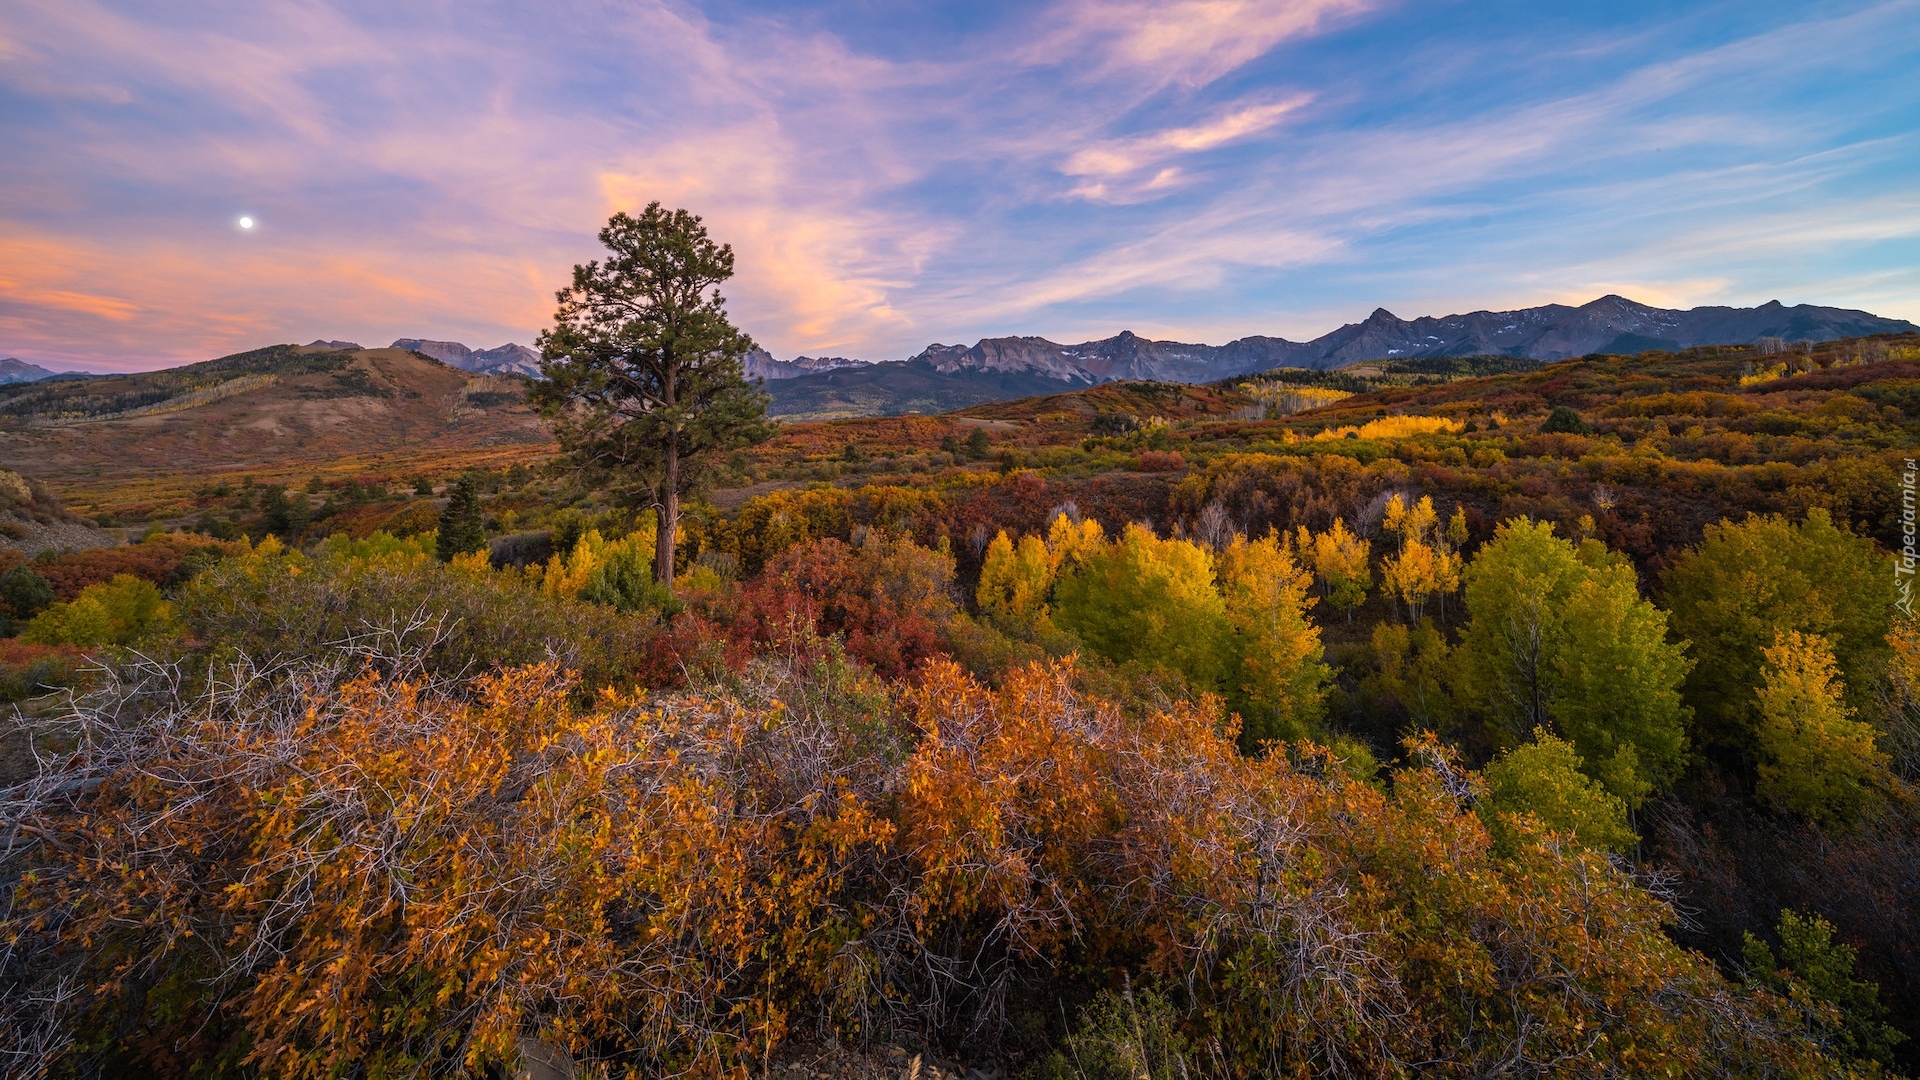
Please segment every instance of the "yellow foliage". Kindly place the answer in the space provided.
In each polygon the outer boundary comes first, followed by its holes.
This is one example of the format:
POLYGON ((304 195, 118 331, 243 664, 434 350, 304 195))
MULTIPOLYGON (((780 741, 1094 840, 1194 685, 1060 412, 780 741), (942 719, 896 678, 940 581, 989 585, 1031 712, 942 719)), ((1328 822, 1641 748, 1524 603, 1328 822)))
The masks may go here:
POLYGON ((1219 576, 1233 630, 1239 666, 1238 679, 1247 734, 1254 741, 1309 738, 1322 711, 1322 689, 1330 674, 1323 662, 1320 630, 1306 615, 1316 600, 1308 594, 1313 575, 1299 567, 1291 550, 1271 535, 1255 542, 1238 536, 1220 556, 1219 576))
POLYGON ((1104 547, 1106 542, 1103 530, 1098 521, 1088 518, 1075 525, 1064 513, 1057 516, 1050 526, 1047 545, 1053 568, 1057 571, 1064 566, 1077 566, 1104 547))
POLYGON ((1756 792, 1765 799, 1819 823, 1856 821, 1878 802, 1889 756, 1875 748, 1873 727, 1853 718, 1853 710, 1844 703, 1839 670, 1829 642, 1824 637, 1786 630, 1777 634, 1773 646, 1763 649, 1765 663, 1758 695, 1761 715, 1756 745, 1761 755, 1756 792))
POLYGON ((454 555, 449 564, 450 568, 458 573, 477 578, 482 578, 492 573, 489 553, 483 549, 454 555))
POLYGON ((1016 547, 1003 529, 990 544, 982 567, 976 598, 981 610, 1004 626, 1032 633, 1049 627, 1047 598, 1052 586, 1056 564, 1045 542, 1034 536, 1023 537, 1016 547))
POLYGON ((1330 388, 1302 386, 1257 381, 1239 384, 1240 391, 1264 403, 1275 413, 1287 415, 1327 406, 1353 396, 1350 392, 1330 388))
POLYGON ((541 576, 541 588, 547 595, 562 598, 577 599, 593 580, 596 573, 618 556, 636 558, 644 565, 651 565, 657 534, 650 520, 640 528, 622 539, 608 541, 596 530, 589 530, 582 535, 571 552, 552 555, 541 576))
POLYGON ((1363 602, 1372 585, 1370 561, 1370 542, 1347 529, 1342 519, 1336 517, 1331 529, 1315 535, 1303 525, 1298 528, 1297 545, 1303 559, 1309 562, 1321 586, 1322 594, 1332 606, 1351 612, 1363 602))
POLYGON ((1443 557, 1431 546, 1417 540, 1406 542, 1399 555, 1387 557, 1382 566, 1382 585, 1392 594, 1408 605, 1412 618, 1417 621, 1427 600, 1442 587, 1443 575, 1450 572, 1457 585, 1458 577, 1457 560, 1443 566, 1443 557))
POLYGON ((1344 439, 1351 433, 1361 440, 1389 440, 1443 432, 1454 433, 1462 430, 1463 425, 1458 421, 1442 417, 1418 416, 1391 416, 1373 420, 1358 426, 1345 426, 1324 430, 1313 435, 1314 440, 1344 439))
POLYGON ((1426 542, 1437 526, 1437 514, 1430 496, 1424 496, 1410 508, 1399 493, 1394 493, 1389 499, 1384 512, 1383 524, 1386 529, 1399 535, 1403 546, 1411 542, 1426 542))

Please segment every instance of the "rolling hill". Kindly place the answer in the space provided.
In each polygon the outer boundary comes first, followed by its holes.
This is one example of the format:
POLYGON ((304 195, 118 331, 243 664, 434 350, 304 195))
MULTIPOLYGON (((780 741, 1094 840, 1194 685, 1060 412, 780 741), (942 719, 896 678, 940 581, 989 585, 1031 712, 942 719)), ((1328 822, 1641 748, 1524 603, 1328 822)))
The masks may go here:
POLYGON ((278 345, 179 368, 77 381, 44 381, 0 387, 0 459, 29 478, 60 481, 109 480, 167 473, 300 468, 318 460, 396 453, 419 456, 491 446, 548 445, 548 429, 524 402, 524 379, 467 373, 408 350, 278 345))

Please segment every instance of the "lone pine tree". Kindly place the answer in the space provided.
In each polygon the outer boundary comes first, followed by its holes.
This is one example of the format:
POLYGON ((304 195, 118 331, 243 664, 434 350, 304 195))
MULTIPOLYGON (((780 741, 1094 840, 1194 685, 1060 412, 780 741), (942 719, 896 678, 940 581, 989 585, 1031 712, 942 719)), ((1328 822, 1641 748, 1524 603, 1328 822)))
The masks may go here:
POLYGON ((436 557, 443 562, 449 562, 456 556, 484 549, 486 545, 484 522, 477 487, 471 476, 463 476, 456 485, 440 517, 436 542, 436 557))
POLYGON ((667 211, 655 201, 637 217, 617 212, 598 236, 610 253, 608 259, 575 266, 572 284, 559 292, 555 326, 541 335, 543 381, 530 396, 554 422, 555 434, 575 465, 624 490, 628 498, 658 510, 654 579, 670 589, 675 577, 675 543, 681 499, 696 491, 728 451, 766 439, 772 430, 766 418, 767 396, 745 377, 741 360, 755 344, 729 322, 717 285, 733 275, 734 260, 730 245, 715 245, 698 217, 684 210, 667 211))

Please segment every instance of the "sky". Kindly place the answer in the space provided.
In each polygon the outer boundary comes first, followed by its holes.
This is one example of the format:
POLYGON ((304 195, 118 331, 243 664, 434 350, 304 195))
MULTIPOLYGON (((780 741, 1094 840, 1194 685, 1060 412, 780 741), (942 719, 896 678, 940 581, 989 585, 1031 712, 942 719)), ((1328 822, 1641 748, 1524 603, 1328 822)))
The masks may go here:
POLYGON ((1383 306, 1404 317, 1622 296, 1664 306, 1812 302, 1920 318, 1920 2, 1386 2, 1382 0, 1083 0, 767 3, 240 0, 9 0, 0 7, 0 353, 59 369, 138 370, 323 337, 383 346, 397 337, 531 344, 608 215, 656 201, 696 212, 737 254, 737 276, 724 287, 735 322, 773 353, 901 359, 928 345, 1020 333, 1071 343, 1118 333, 1217 343, 1252 333, 1309 339, 1383 306))

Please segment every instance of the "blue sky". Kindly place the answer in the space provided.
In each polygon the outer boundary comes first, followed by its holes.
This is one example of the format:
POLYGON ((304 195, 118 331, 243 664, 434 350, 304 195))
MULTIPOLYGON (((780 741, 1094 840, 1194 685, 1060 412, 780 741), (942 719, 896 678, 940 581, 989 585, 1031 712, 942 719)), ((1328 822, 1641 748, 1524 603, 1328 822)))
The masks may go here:
POLYGON ((1383 306, 1404 316, 1587 300, 1611 291, 1663 306, 1813 302, 1920 320, 1920 2, 1581 4, 1238 0, 942 4, 580 3, 9 0, 0 15, 0 354, 62 367, 128 369, 191 361, 272 342, 426 336, 485 346, 534 338, 570 265, 595 255, 593 233, 609 214, 657 199, 700 213, 740 259, 727 293, 737 321, 774 353, 900 358, 930 343, 1025 332, 1070 342, 1120 331, 1214 343, 1253 332, 1308 339, 1383 306))

